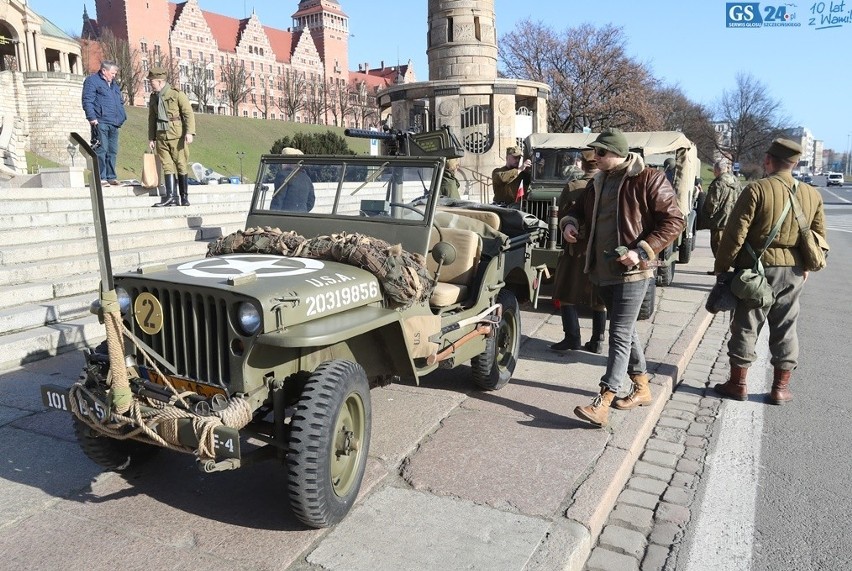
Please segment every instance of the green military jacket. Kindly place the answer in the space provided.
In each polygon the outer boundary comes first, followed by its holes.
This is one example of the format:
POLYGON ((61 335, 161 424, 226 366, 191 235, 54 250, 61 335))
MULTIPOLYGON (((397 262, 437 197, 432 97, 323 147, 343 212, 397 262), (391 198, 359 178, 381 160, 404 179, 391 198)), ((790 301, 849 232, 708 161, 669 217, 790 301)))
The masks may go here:
POLYGON ((725 172, 711 182, 708 188, 703 207, 703 213, 709 229, 716 230, 724 228, 728 221, 731 212, 741 192, 741 187, 736 177, 730 173, 725 172))
POLYGON ((148 135, 148 140, 165 139, 165 140, 178 139, 188 134, 195 135, 195 124, 194 113, 188 98, 182 91, 170 86, 162 96, 169 119, 169 127, 167 131, 158 131, 157 126, 158 105, 161 95, 157 93, 152 93, 149 102, 148 135))
POLYGON ((496 168, 492 173, 492 180, 494 196, 493 201, 496 203, 505 203, 509 204, 517 202, 517 193, 523 179, 523 171, 518 168, 511 168, 507 166, 496 168))
POLYGON ((459 187, 460 189, 460 184, 454 173, 451 172, 445 169, 441 183, 440 192, 441 196, 457 199, 460 199, 459 187))
MULTIPOLYGON (((731 267, 740 268, 752 267, 755 261, 743 246, 746 240, 756 252, 762 247, 773 227, 780 217, 789 196, 788 189, 792 189, 795 182, 789 170, 773 174, 747 185, 733 208, 721 238, 716 255, 715 272, 725 272, 731 267)), ((762 256, 764 266, 802 267, 797 247, 799 241, 799 228, 792 207, 774 239, 762 256)), ((799 182, 796 194, 804 215, 813 231, 825 237, 826 233, 822 198, 819 192, 809 185, 799 182)))

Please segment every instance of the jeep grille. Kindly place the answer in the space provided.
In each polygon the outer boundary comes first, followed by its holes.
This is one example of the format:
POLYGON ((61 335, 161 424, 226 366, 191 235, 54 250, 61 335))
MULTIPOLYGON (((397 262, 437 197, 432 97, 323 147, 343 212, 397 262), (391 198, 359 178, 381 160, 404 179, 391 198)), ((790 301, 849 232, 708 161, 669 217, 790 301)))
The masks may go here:
POLYGON ((142 331, 134 319, 128 319, 131 331, 176 367, 178 374, 206 383, 226 387, 230 381, 228 353, 229 347, 227 305, 225 300, 216 298, 210 295, 194 294, 171 289, 131 287, 127 289, 134 301, 142 291, 148 291, 160 301, 163 311, 163 328, 158 334, 150 335, 142 331))
MULTIPOLYGON (((539 219, 549 224, 549 210, 552 203, 552 199, 546 200, 524 200, 521 206, 521 210, 535 216, 539 219)), ((555 236, 556 240, 556 246, 561 249, 563 240, 560 232, 557 231, 555 236)))

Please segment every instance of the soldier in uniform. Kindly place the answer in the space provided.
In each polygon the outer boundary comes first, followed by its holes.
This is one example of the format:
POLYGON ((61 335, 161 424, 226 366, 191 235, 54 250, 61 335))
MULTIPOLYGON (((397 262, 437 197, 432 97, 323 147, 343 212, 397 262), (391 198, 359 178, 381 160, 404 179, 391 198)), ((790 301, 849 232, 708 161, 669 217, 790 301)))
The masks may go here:
POLYGON ((162 163, 165 181, 166 195, 162 201, 152 205, 156 207, 173 206, 188 206, 188 145, 192 143, 195 133, 195 123, 194 114, 189 100, 185 94, 166 82, 167 72, 164 68, 153 67, 148 75, 153 92, 149 102, 148 136, 150 149, 155 151, 162 163))
POLYGON ((506 162, 504 166, 494 169, 492 173, 492 181, 494 194, 493 202, 498 204, 511 205, 520 202, 519 188, 528 176, 528 172, 533 164, 529 158, 520 163, 524 154, 519 147, 513 146, 506 149, 506 162))
MULTIPOLYGON (((767 279, 776 297, 770 307, 750 309, 740 302, 734 311, 730 327, 731 335, 727 346, 731 372, 728 382, 713 386, 716 392, 733 399, 744 400, 748 399, 747 370, 756 358, 755 347, 758 335, 767 320, 770 328, 769 346, 774 373, 769 402, 780 405, 792 400, 789 384, 792 371, 797 365, 799 349, 796 327, 800 309, 799 298, 808 273, 803 270, 797 246, 800 234, 797 219, 791 208, 786 215, 778 233, 761 257, 767 279)), ((791 170, 799 161, 802 151, 801 145, 780 137, 772 142, 764 158, 765 177, 746 186, 731 212, 719 243, 714 268, 718 274, 731 268, 745 268, 754 266, 753 258, 744 246, 746 242, 756 251, 760 250, 779 219, 789 198, 789 192, 793 190, 811 230, 825 238, 825 219, 821 194, 809 185, 794 181, 791 170)))
POLYGON ((451 158, 446 161, 446 163, 441 182, 440 191, 441 196, 454 199, 460 199, 459 189, 461 185, 455 175, 455 173, 459 164, 459 158, 451 158))
MULTIPOLYGON (((598 299, 584 270, 586 259, 585 251, 587 234, 586 225, 582 225, 579 230, 578 242, 573 244, 565 242, 555 270, 554 291, 559 302, 564 335, 564 339, 550 346, 552 350, 560 352, 581 349, 579 321, 575 305, 580 304, 587 305, 593 308, 592 326, 593 326, 592 338, 582 347, 588 351, 602 354, 606 320, 606 310, 602 302, 598 299)), ((566 215, 568 210, 586 190, 595 173, 598 173, 595 150, 590 149, 582 151, 579 169, 572 167, 569 171, 569 178, 558 200, 558 218, 562 219, 566 215)))
POLYGON ((718 248, 719 242, 732 210, 741 192, 739 181, 728 170, 728 161, 723 158, 714 163, 714 179, 710 184, 703 204, 702 213, 707 222, 711 235, 711 249, 715 257, 718 248))

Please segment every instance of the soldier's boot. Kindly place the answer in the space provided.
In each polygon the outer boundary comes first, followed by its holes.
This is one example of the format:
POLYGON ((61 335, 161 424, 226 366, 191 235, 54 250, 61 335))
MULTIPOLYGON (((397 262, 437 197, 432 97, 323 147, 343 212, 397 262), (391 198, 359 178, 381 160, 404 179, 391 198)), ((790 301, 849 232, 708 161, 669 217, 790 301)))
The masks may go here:
POLYGON ((603 353, 603 348, 607 314, 605 310, 594 310, 592 317, 592 335, 590 340, 583 345, 583 347, 586 351, 599 354, 603 353))
POLYGON ((178 174, 177 176, 178 182, 180 199, 177 205, 180 206, 189 206, 190 204, 188 200, 188 174, 178 174))
POLYGON ((587 406, 578 406, 573 410, 576 416, 593 424, 600 427, 605 427, 608 423, 608 419, 610 406, 616 393, 603 386, 599 395, 587 406))
POLYGON ((164 185, 166 190, 166 194, 160 202, 151 206, 155 207, 166 207, 178 205, 178 199, 175 187, 175 174, 164 174, 164 185))
POLYGON ((742 401, 747 400, 748 396, 747 379, 748 368, 730 365, 730 377, 728 381, 723 384, 721 383, 714 385, 714 391, 729 398, 742 401))
POLYGON ((580 328, 577 313, 574 305, 569 304, 565 304, 560 307, 563 329, 565 336, 563 340, 550 346, 550 349, 559 352, 566 352, 570 350, 576 350, 580 348, 580 328))
POLYGON ((638 406, 643 406, 653 403, 653 398, 649 386, 649 379, 646 373, 636 375, 631 375, 631 379, 633 383, 633 388, 627 397, 614 399, 611 407, 621 410, 627 410, 632 409, 638 406))
POLYGON ((789 384, 792 371, 779 369, 775 368, 774 371, 773 383, 769 398, 769 403, 777 405, 782 405, 792 400, 793 396, 789 388, 789 384))

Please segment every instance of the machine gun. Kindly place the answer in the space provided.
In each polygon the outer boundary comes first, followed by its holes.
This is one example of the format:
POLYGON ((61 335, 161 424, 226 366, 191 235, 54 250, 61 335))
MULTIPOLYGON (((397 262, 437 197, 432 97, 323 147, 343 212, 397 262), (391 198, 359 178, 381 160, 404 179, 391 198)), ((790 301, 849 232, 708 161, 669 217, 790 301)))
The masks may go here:
POLYGON ((387 128, 383 131, 375 131, 360 129, 345 129, 344 134, 349 137, 358 138, 378 139, 384 142, 382 154, 390 156, 441 156, 449 158, 458 158, 464 155, 465 151, 457 139, 450 131, 449 126, 445 126, 440 129, 421 133, 406 132, 387 128))

